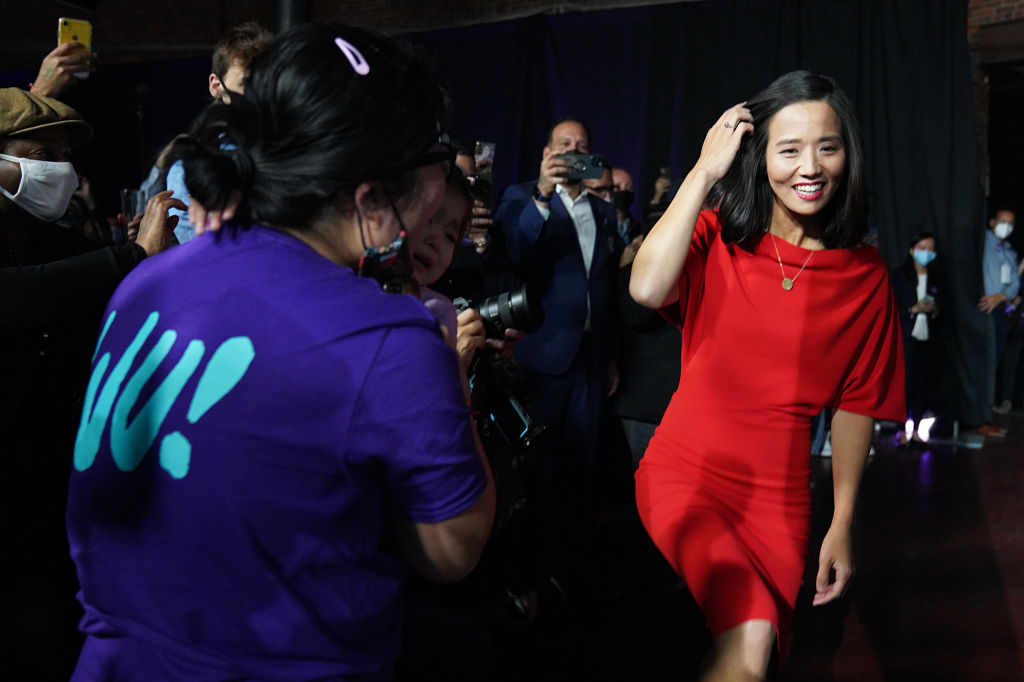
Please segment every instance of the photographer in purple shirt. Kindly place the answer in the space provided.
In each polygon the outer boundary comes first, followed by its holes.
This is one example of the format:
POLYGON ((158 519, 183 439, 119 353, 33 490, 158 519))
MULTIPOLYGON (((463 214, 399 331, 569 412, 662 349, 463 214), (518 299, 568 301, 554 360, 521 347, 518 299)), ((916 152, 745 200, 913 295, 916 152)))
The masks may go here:
MULTIPOLYGON (((285 32, 253 62, 245 93, 205 112, 181 150, 194 206, 226 220, 223 226, 143 264, 119 287, 106 311, 75 448, 68 512, 69 537, 82 588, 86 643, 73 680, 317 679, 390 680, 398 647, 401 587, 410 568, 436 581, 458 580, 472 570, 489 533, 494 513, 494 484, 473 429, 456 359, 429 312, 413 297, 390 294, 356 271, 383 270, 382 253, 406 265, 442 198, 453 155, 437 142, 447 113, 438 79, 409 48, 362 29, 309 24, 285 32)), ((200 229, 209 215, 193 213, 200 229)))

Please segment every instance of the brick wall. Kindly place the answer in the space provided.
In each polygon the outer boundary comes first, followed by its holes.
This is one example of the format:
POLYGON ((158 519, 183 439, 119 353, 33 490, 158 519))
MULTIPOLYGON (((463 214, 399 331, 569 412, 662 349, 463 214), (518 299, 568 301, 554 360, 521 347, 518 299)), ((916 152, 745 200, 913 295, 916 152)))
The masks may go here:
POLYGON ((968 4, 968 34, 969 40, 973 40, 977 35, 980 27, 985 25, 1010 21, 1017 19, 1024 19, 1024 0, 970 0, 968 4))
MULTIPOLYGON (((90 20, 94 26, 95 48, 105 63, 148 61, 208 55, 224 28, 255 19, 271 29, 277 26, 279 0, 163 0, 159 2, 143 2, 139 0, 97 0, 95 11, 78 9, 54 0, 12 0, 4 3, 0 34, 0 70, 25 70, 37 68, 40 60, 56 45, 57 17, 66 16, 90 20)), ((546 0, 446 0, 442 3, 419 0, 296 0, 300 6, 309 8, 311 19, 341 21, 392 33, 418 31, 488 22, 550 11, 562 11, 566 6, 546 0)), ((661 3, 671 0, 573 0, 572 11, 661 3)))
POLYGON ((36 69, 41 59, 56 45, 58 18, 64 16, 90 20, 93 24, 94 48, 103 63, 139 62, 208 55, 221 32, 227 27, 253 18, 271 26, 275 24, 277 3, 273 0, 223 0, 212 2, 208 0, 166 0, 162 2, 140 2, 136 0, 98 0, 95 11, 79 9, 54 0, 25 0, 16 2, 4 2, 3 20, 0 24, 0 70, 36 69))
POLYGON ((970 52, 975 115, 977 130, 977 138, 980 178, 987 197, 989 193, 990 177, 988 119, 989 89, 984 67, 987 57, 985 47, 985 29, 998 25, 1009 25, 1016 22, 1024 22, 1024 0, 968 0, 968 41, 970 52))

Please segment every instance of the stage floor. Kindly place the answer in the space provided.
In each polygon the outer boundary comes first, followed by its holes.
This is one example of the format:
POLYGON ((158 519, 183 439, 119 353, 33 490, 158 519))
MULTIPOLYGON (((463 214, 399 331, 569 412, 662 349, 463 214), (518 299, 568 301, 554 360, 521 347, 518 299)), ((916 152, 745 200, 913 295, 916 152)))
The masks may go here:
MULTIPOLYGON (((909 450, 897 447, 895 434, 879 434, 865 473, 855 530, 857 575, 842 602, 824 607, 811 608, 817 546, 831 519, 831 460, 813 457, 813 552, 798 607, 792 651, 777 679, 796 682, 895 680, 964 681, 1024 681, 1024 415, 1013 414, 998 419, 1010 431, 1004 440, 986 439, 981 449, 944 442, 909 450)), ((490 680, 694 680, 709 641, 701 615, 684 588, 649 563, 638 572, 633 558, 616 568, 623 557, 636 556, 635 539, 628 540, 628 514, 609 509, 606 514, 607 566, 615 577, 586 600, 571 602, 556 613, 543 613, 531 627, 498 634, 490 680)))

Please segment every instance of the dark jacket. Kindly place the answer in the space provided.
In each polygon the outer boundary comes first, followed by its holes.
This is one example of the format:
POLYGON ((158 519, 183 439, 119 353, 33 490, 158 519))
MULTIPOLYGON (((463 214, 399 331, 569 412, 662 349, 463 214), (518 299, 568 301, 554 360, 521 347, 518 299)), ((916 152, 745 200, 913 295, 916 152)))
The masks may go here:
MULTIPOLYGON (((905 268, 901 266, 889 272, 901 324, 901 328, 904 345, 911 339, 911 335, 915 322, 916 315, 910 313, 910 308, 918 303, 916 273, 913 281, 909 278, 905 268)), ((935 300, 940 314, 943 308, 943 302, 940 297, 942 293, 937 282, 937 271, 933 268, 929 268, 927 292, 935 300)), ((934 318, 929 318, 929 340, 937 335, 937 327, 934 323, 934 318)))
POLYGON ((36 412, 41 408, 53 418, 65 418, 71 409, 75 421, 78 415, 73 412, 83 394, 102 313, 111 295, 124 276, 145 257, 145 250, 134 244, 99 248, 77 231, 41 222, 31 228, 22 244, 13 239, 0 221, 0 374, 3 378, 0 401, 0 433, 7 437, 11 428, 20 429, 33 420, 36 412))
POLYGON ((636 303, 629 293, 628 287, 632 265, 619 270, 618 300, 622 323, 622 331, 619 367, 620 371, 620 384, 613 411, 618 416, 650 423, 659 423, 670 400, 678 385, 681 361, 681 332, 677 326, 669 322, 656 310, 651 310, 636 303))
POLYGON ((580 248, 575 226, 562 201, 556 194, 551 201, 549 217, 545 220, 533 202, 532 192, 536 182, 532 181, 507 188, 495 212, 495 221, 504 237, 506 250, 524 282, 536 286, 541 294, 545 318, 543 325, 516 345, 515 357, 524 368, 552 375, 559 375, 567 370, 578 353, 584 336, 588 295, 590 302, 591 328, 595 362, 602 368, 615 356, 618 317, 616 301, 616 282, 620 249, 616 231, 616 213, 612 204, 592 196, 588 197, 596 225, 595 246, 588 277, 580 248))

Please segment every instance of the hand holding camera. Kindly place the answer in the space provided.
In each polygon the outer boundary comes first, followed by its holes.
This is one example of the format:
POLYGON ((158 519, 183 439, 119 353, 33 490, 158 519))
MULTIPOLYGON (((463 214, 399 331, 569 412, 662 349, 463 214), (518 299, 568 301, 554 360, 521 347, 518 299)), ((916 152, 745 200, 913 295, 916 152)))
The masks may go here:
POLYGON ((552 196, 555 190, 555 185, 563 183, 569 174, 569 165, 560 153, 546 148, 540 167, 538 182, 538 188, 541 194, 548 197, 552 196))
POLYGON ((498 526, 519 507, 519 494, 509 494, 509 465, 529 452, 535 440, 545 430, 545 425, 534 413, 522 389, 519 367, 510 356, 515 341, 526 337, 522 330, 535 330, 543 321, 543 310, 539 294, 527 285, 481 300, 474 310, 465 298, 456 298, 453 302, 459 313, 459 322, 457 347, 460 363, 468 363, 467 374, 470 378, 472 408, 477 414, 477 427, 495 471, 505 471, 504 497, 506 501, 499 512, 498 526))
POLYGON ((459 312, 457 319, 458 324, 455 348, 458 355, 460 367, 464 375, 468 373, 469 369, 476 352, 485 345, 486 335, 483 321, 478 312, 472 308, 466 308, 459 312))

